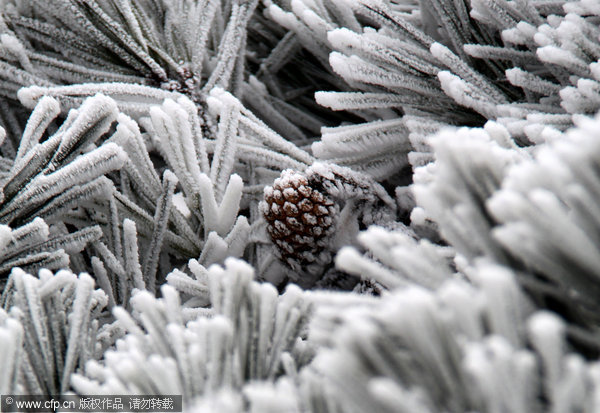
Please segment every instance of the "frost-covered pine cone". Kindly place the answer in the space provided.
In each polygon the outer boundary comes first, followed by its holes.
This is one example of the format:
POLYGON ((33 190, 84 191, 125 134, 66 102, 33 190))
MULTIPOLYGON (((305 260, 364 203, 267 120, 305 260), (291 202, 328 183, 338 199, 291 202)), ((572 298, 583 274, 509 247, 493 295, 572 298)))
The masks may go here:
POLYGON ((360 229, 374 223, 381 224, 393 219, 395 214, 395 206, 383 188, 369 177, 346 168, 324 163, 315 163, 303 172, 286 169, 275 181, 272 186, 267 186, 264 191, 265 200, 260 204, 261 211, 267 222, 267 230, 276 248, 276 255, 296 273, 303 275, 301 280, 291 276, 292 280, 306 286, 311 286, 332 267, 333 256, 341 246, 353 244, 356 236, 360 229))
POLYGON ((261 210, 268 224, 267 229, 272 240, 276 246, 277 255, 296 272, 303 270, 315 275, 331 262, 332 254, 328 247, 336 226, 335 218, 339 212, 339 206, 323 187, 323 177, 317 174, 308 175, 288 169, 283 171, 280 177, 276 179, 272 186, 267 186, 264 191, 265 201, 261 203, 261 210))

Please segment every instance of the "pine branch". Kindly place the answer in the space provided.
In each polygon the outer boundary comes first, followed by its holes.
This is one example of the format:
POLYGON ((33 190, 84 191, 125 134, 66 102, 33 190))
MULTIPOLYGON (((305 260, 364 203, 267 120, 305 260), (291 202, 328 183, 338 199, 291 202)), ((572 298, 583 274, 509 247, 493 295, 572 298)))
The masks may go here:
POLYGON ((94 290, 94 282, 89 276, 84 274, 78 277, 68 271, 63 271, 53 274, 47 270, 42 270, 38 279, 15 268, 2 297, 2 304, 4 308, 15 306, 14 314, 23 327, 23 351, 25 357, 15 359, 15 367, 20 373, 19 383, 23 386, 23 390, 31 394, 49 395, 69 391, 71 374, 86 363, 94 348, 96 330, 99 319, 98 309, 102 309, 106 304, 106 295, 100 290, 94 290))

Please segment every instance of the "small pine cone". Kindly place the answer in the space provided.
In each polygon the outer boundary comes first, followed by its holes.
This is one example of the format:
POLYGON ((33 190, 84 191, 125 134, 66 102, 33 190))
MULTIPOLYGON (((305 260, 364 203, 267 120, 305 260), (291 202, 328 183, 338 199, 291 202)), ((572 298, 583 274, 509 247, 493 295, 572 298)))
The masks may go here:
POLYGON ((277 252, 281 260, 298 273, 320 275, 326 265, 330 264, 332 260, 332 252, 329 248, 332 234, 336 231, 336 219, 339 213, 339 207, 332 197, 328 194, 323 185, 326 178, 317 174, 310 174, 306 175, 292 170, 285 170, 275 181, 273 185, 265 188, 264 193, 265 200, 260 204, 261 211, 268 223, 267 230, 273 242, 277 247, 277 252))

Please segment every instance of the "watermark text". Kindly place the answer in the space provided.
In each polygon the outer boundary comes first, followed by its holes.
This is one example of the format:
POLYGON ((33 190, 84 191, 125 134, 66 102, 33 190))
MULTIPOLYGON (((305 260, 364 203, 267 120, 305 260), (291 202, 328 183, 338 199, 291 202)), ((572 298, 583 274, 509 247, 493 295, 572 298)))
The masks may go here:
POLYGON ((182 395, 70 395, 47 396, 31 395, 1 395, 0 400, 0 412, 9 412, 37 413, 58 412, 88 412, 92 413, 109 412, 182 412, 182 395))

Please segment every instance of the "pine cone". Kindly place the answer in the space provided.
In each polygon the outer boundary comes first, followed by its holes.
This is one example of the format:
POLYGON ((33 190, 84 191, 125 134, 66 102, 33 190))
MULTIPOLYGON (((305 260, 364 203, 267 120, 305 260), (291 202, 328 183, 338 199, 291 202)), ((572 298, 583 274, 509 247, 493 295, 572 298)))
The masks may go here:
POLYGON ((339 206, 324 188, 324 178, 316 173, 307 175, 291 170, 285 170, 272 186, 266 187, 264 191, 265 201, 261 202, 260 208, 268 224, 267 229, 272 240, 277 247, 277 252, 282 261, 289 265, 294 271, 315 275, 319 275, 332 260, 332 253, 329 249, 331 235, 335 232, 335 224, 339 211, 339 206))
MULTIPOLYGON (((383 224, 395 218, 395 203, 382 187, 366 175, 335 165, 315 162, 303 172, 285 170, 272 186, 266 187, 264 191, 265 200, 260 203, 260 210, 267 222, 267 229, 279 258, 293 270, 288 277, 305 288, 316 286, 320 278, 333 276, 333 256, 342 245, 352 245, 360 229, 373 224, 383 224)), ((331 279, 341 286, 346 283, 331 279)))

